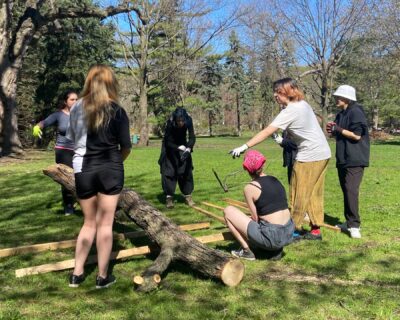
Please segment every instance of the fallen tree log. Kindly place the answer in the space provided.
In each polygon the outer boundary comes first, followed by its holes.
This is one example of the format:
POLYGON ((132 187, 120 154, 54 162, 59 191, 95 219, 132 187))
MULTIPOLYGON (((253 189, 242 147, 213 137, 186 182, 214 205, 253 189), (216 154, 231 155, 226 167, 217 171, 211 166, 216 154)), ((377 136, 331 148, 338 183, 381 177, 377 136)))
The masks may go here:
MULTIPOLYGON (((233 258, 225 252, 209 248, 178 228, 178 226, 153 207, 137 193, 130 189, 124 189, 121 194, 118 205, 126 214, 129 218, 145 231, 147 235, 160 249, 160 253, 151 266, 144 271, 141 275, 143 279, 142 283, 138 285, 138 290, 147 292, 156 288, 159 284, 155 279, 154 275, 161 275, 168 267, 171 262, 176 261, 180 261, 186 263, 193 269, 208 277, 220 279, 223 283, 229 286, 235 286, 239 284, 243 277, 244 273, 244 264, 238 259, 233 258)), ((70 191, 75 192, 75 186, 73 173, 71 168, 61 164, 55 164, 44 170, 44 174, 48 176, 65 187, 70 191)))

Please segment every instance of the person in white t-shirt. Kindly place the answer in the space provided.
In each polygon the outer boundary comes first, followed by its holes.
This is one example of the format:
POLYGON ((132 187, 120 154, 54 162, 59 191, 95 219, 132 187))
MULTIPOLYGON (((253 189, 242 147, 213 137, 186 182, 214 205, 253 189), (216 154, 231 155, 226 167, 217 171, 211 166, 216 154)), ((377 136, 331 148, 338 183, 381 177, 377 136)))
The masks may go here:
POLYGON ((242 146, 234 149, 230 152, 234 158, 238 157, 249 148, 253 147, 266 139, 279 129, 287 131, 298 148, 292 175, 290 189, 291 212, 297 231, 293 234, 296 239, 303 238, 313 240, 321 240, 322 238, 319 226, 324 223, 324 183, 326 170, 331 154, 330 148, 316 116, 311 107, 304 99, 304 95, 300 90, 295 80, 289 78, 285 78, 274 82, 273 86, 274 96, 278 104, 285 106, 271 124, 261 131, 242 146), (305 233, 300 231, 306 211, 310 219, 311 231, 304 234, 305 233))

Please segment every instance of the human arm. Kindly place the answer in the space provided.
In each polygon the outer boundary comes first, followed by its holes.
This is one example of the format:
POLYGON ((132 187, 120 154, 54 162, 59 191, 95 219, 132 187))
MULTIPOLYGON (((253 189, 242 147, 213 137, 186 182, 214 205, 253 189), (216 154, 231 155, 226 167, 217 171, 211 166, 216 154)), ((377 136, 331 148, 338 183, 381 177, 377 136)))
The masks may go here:
POLYGON ((258 197, 261 192, 258 188, 253 185, 249 184, 247 184, 244 189, 244 196, 249 209, 251 214, 251 218, 253 221, 258 222, 258 217, 256 208, 254 202, 258 197))
POLYGON ((196 139, 195 132, 194 134, 194 129, 193 125, 192 125, 188 127, 188 140, 187 147, 191 149, 189 150, 193 150, 194 144, 195 146, 196 139))
POLYGON ((232 150, 228 153, 232 154, 233 158, 239 157, 241 155, 240 154, 244 153, 247 149, 252 147, 263 141, 270 136, 276 131, 279 129, 270 125, 266 128, 261 131, 251 139, 243 145, 232 150))
POLYGON ((120 150, 123 161, 128 157, 131 151, 132 145, 131 139, 130 138, 129 119, 124 109, 120 108, 119 131, 119 142, 120 150))

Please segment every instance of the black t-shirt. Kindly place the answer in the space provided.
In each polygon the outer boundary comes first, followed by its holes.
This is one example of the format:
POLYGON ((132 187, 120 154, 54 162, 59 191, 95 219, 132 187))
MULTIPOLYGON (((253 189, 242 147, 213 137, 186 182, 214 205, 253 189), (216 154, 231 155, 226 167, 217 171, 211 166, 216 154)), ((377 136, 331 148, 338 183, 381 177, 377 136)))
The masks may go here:
POLYGON ((358 141, 347 138, 340 134, 341 133, 336 134, 336 167, 367 167, 369 163, 370 145, 367 121, 363 108, 355 102, 353 102, 344 110, 338 113, 335 119, 336 124, 342 128, 348 130, 361 137, 358 141))
POLYGON ((257 213, 260 216, 271 214, 278 211, 288 209, 288 205, 287 201, 286 192, 283 186, 279 180, 275 177, 271 176, 263 176, 256 179, 255 181, 259 183, 261 187, 261 193, 258 199, 254 203, 256 207, 257 213))
POLYGON ((114 103, 112 105, 113 112, 110 120, 105 126, 100 127, 98 131, 92 132, 88 130, 85 119, 82 100, 79 100, 72 109, 70 115, 70 127, 68 128, 67 135, 75 144, 73 163, 74 173, 90 171, 104 165, 108 167, 122 169, 122 158, 120 149, 131 149, 131 144, 129 126, 129 120, 124 109, 114 103))

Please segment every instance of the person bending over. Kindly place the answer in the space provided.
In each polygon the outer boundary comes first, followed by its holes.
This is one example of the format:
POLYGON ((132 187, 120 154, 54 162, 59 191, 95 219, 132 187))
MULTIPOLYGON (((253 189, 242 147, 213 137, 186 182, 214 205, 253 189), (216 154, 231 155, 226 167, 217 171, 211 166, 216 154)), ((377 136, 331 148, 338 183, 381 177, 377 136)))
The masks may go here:
POLYGON ((271 258, 277 260, 281 258, 283 254, 283 247, 291 243, 294 230, 294 224, 289 213, 285 189, 278 179, 272 176, 266 175, 263 171, 264 164, 266 159, 261 153, 255 150, 250 150, 245 155, 243 163, 243 167, 249 174, 252 180, 244 189, 244 195, 248 206, 251 212, 251 216, 249 217, 234 206, 229 206, 224 209, 224 216, 227 224, 231 232, 241 245, 241 249, 232 251, 233 256, 249 260, 255 260, 255 254, 251 251, 250 246, 258 247, 271 252, 271 258))
POLYGON ((98 274, 96 280, 96 289, 106 288, 115 282, 115 277, 107 272, 113 241, 112 227, 118 200, 124 184, 124 169, 123 162, 129 154, 131 149, 129 122, 126 112, 118 105, 118 83, 111 68, 103 65, 96 65, 91 67, 85 81, 82 97, 72 108, 68 136, 75 144, 73 163, 77 196, 84 215, 84 222, 78 237, 75 252, 75 266, 69 280, 69 287, 78 287, 84 280, 84 265, 95 238, 97 251, 98 265, 98 274))
POLYGON ((172 114, 166 125, 159 161, 163 190, 166 197, 166 207, 170 209, 174 207, 174 197, 177 181, 182 194, 184 195, 186 204, 190 206, 194 205, 192 198, 192 193, 194 189, 193 172, 193 164, 191 155, 196 139, 194 132, 192 119, 188 114, 184 108, 178 107, 172 114))

